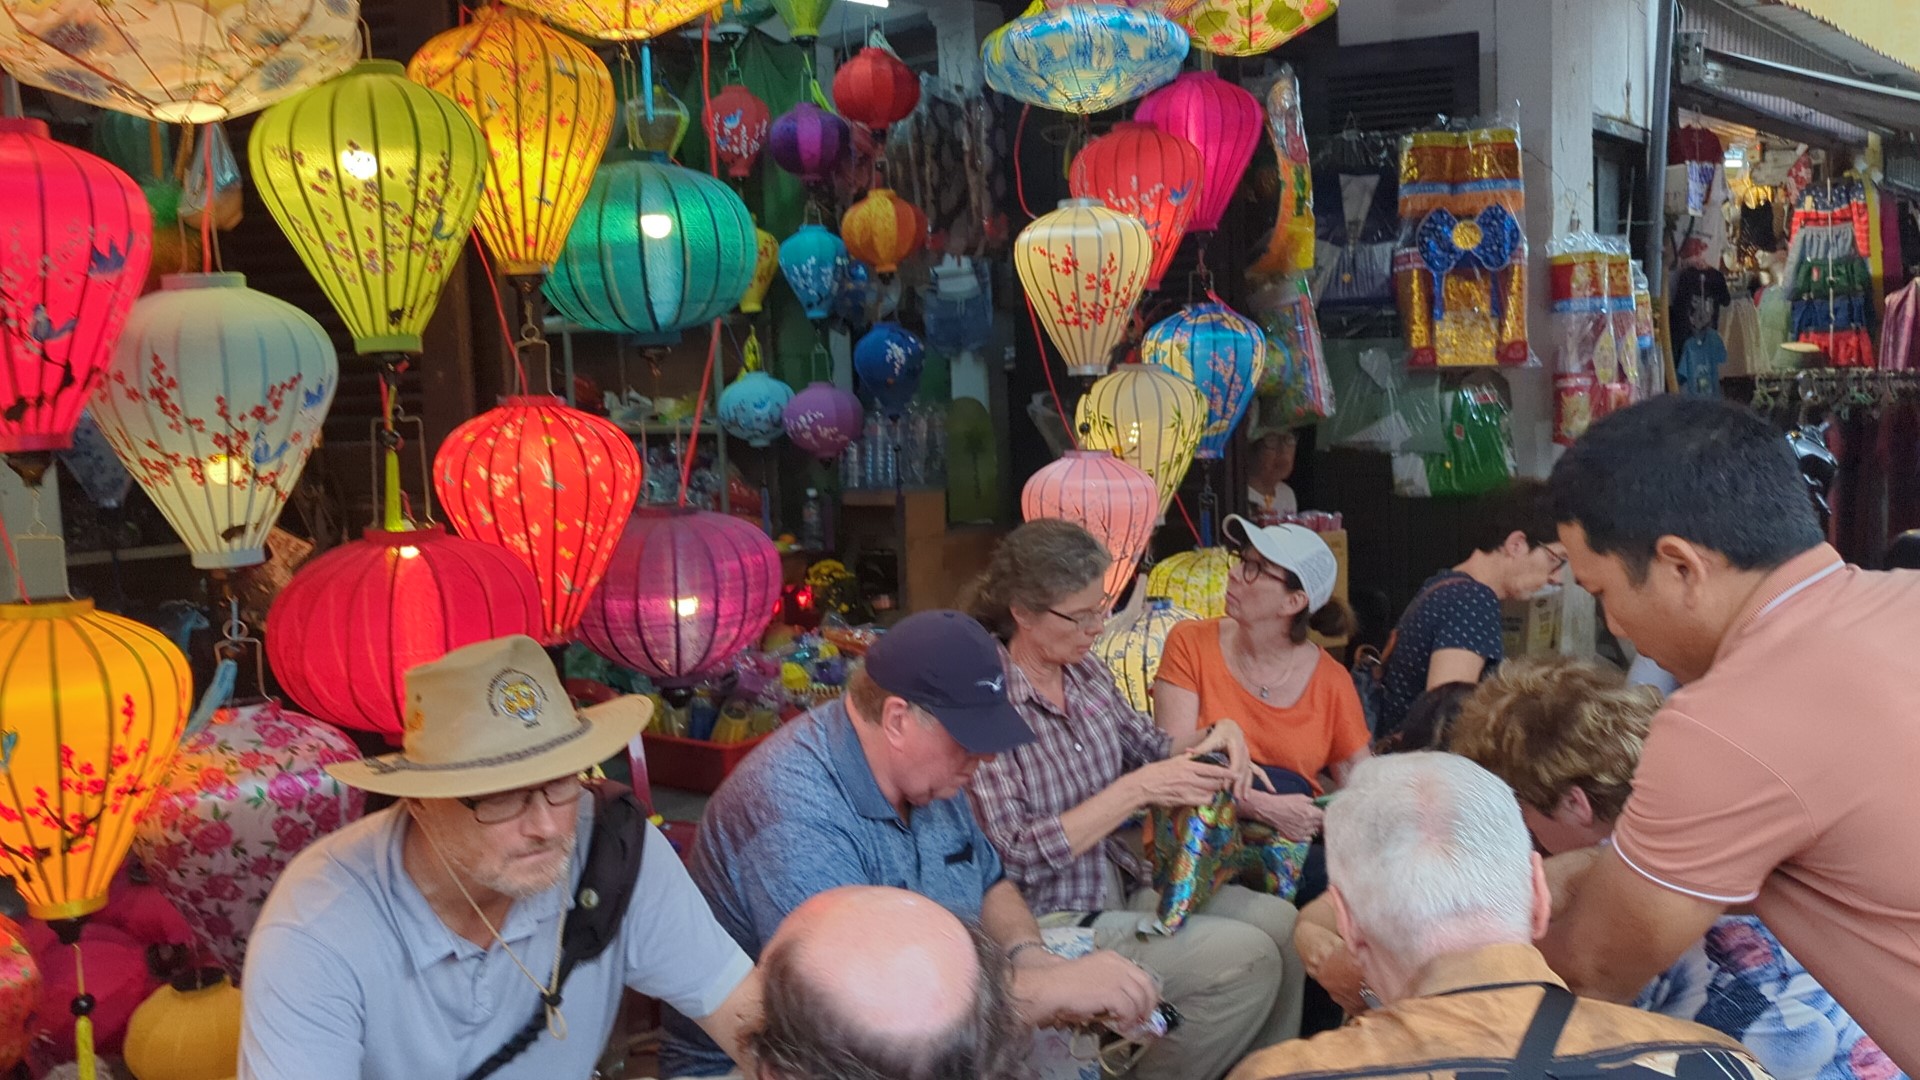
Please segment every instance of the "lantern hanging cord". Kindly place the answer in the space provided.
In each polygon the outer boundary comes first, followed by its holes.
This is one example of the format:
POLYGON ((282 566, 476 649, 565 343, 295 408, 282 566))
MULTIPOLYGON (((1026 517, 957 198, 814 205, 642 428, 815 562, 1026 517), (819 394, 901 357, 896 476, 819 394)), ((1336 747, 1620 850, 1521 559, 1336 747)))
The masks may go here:
POLYGON ((1042 333, 1031 298, 1023 292, 1023 297, 1029 316, 1041 364, 1055 408, 1068 435, 1071 448, 1080 449, 1078 435, 1065 409, 1057 388, 1042 333))
POLYGON ((503 299, 494 270, 476 231, 474 235, 474 248, 481 262, 501 327, 503 348, 512 359, 521 394, 527 394, 528 382, 519 351, 515 346, 516 339, 505 311, 503 299))
POLYGON ((1193 536, 1197 546, 1205 546, 1200 532, 1186 508, 1180 495, 1176 493, 1174 497, 1175 504, 1193 536))
POLYGON ((16 553, 9 530, 3 517, 0 517, 0 546, 4 546, 4 552, 15 583, 17 594, 17 602, 24 604, 31 603, 19 560, 16 553))
POLYGON ((711 389, 715 365, 719 351, 721 320, 717 318, 711 324, 709 346, 705 365, 698 392, 688 440, 682 453, 681 478, 678 506, 684 508, 687 502, 693 465, 695 458, 707 396, 711 389))
POLYGON ((1022 161, 1022 148, 1027 121, 1031 110, 1031 105, 1024 105, 1016 129, 1016 134, 1012 152, 1018 201, 1022 211, 1028 220, 1032 220, 1035 216, 1028 204, 1025 195, 1022 161))
MULTIPOLYGON (((75 1054, 79 1080, 96 1080, 97 1072, 91 1015, 96 1005, 95 998, 86 991, 83 956, 79 941, 80 920, 57 920, 72 925, 71 939, 67 941, 73 953, 75 984, 75 995, 68 1006, 75 1019, 75 1054)), ((56 927, 56 933, 63 939, 68 939, 64 928, 56 927)))

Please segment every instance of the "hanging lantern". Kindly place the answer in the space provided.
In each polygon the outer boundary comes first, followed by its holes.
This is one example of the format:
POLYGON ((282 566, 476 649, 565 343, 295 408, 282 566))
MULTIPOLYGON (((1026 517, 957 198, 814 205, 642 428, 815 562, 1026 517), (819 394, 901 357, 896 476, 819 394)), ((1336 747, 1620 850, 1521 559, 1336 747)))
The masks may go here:
POLYGON ((772 0, 772 6, 786 24, 792 39, 804 45, 810 45, 819 37, 822 23, 827 13, 833 6, 834 0, 772 0))
POLYGON ((544 621, 541 636, 549 645, 566 641, 617 545, 619 531, 635 504, 642 482, 642 462, 630 438, 610 421, 570 407, 553 397, 509 397, 504 404, 460 425, 446 438, 434 461, 435 490, 456 530, 464 537, 504 547, 531 569, 539 586, 544 621))
POLYGON ((420 353, 422 335, 471 229, 481 194, 488 149, 479 127, 447 97, 405 79, 405 68, 396 61, 367 59, 342 76, 267 110, 255 123, 248 143, 251 172, 265 204, 352 334, 359 353, 420 353))
POLYGON ((857 259, 849 259, 842 263, 837 280, 832 314, 843 322, 850 333, 857 333, 872 325, 876 319, 891 313, 896 305, 889 301, 897 299, 897 284, 892 286, 882 282, 866 263, 857 259))
POLYGON ((735 84, 726 87, 709 99, 705 107, 705 124, 712 138, 720 162, 726 166, 729 176, 735 179, 746 179, 769 136, 771 117, 767 105, 743 85, 735 84))
POLYGON ((1190 229, 1205 232, 1216 230, 1249 164, 1263 131, 1264 113, 1258 100, 1245 90, 1210 71, 1185 72, 1168 85, 1142 99, 1134 119, 1190 141, 1199 151, 1206 168, 1190 229))
POLYGON ((543 274, 559 254, 608 140, 614 109, 614 91, 610 71, 592 51, 515 9, 484 5, 467 24, 433 37, 415 54, 407 69, 408 78, 451 97, 482 129, 491 154, 477 224, 501 271, 509 275, 543 274))
POLYGON ((1102 450, 1069 450, 1060 458, 1034 473, 1021 492, 1023 519, 1058 518, 1078 523, 1101 542, 1113 559, 1104 576, 1106 602, 1111 606, 1125 591, 1154 531, 1159 499, 1153 480, 1139 469, 1102 450))
POLYGON ((901 263, 921 247, 928 228, 926 216, 914 205, 887 188, 876 188, 846 211, 841 220, 841 234, 851 256, 867 263, 881 274, 893 274, 901 263))
POLYGON ((808 183, 824 183, 835 169, 848 157, 851 146, 851 134, 845 120, 810 101, 803 100, 772 123, 767 144, 768 151, 781 168, 808 183))
POLYGON ((1158 561, 1149 572, 1146 587, 1148 597, 1164 597, 1176 606, 1198 618, 1218 618, 1224 616, 1226 591, 1234 562, 1232 555, 1222 546, 1181 552, 1158 561))
POLYGON ((1150 714, 1152 707, 1152 688, 1160 666, 1167 637, 1174 625, 1200 617, 1152 594, 1151 587, 1145 609, 1129 619, 1111 625, 1096 641, 1091 651, 1112 673, 1121 692, 1137 711, 1150 714))
POLYGON ((1266 53, 1303 34, 1335 13, 1339 0, 1200 0, 1176 18, 1188 32, 1195 47, 1217 55, 1245 57, 1266 53))
POLYGON ((1027 105, 1088 115, 1121 105, 1176 77, 1190 48, 1186 32, 1162 15, 1149 10, 1105 4, 1077 4, 1048 10, 1040 0, 1035 0, 1023 15, 990 32, 980 45, 988 86, 1027 105))
POLYGON ((92 414, 109 443, 187 545, 197 569, 228 569, 264 563, 266 541, 314 446, 340 377, 335 351, 321 324, 292 305, 246 287, 243 273, 167 275, 160 291, 136 303, 95 399, 92 414))
POLYGON ((809 223, 803 225, 779 247, 779 263, 783 276, 802 305, 809 319, 819 320, 830 316, 843 265, 848 259, 848 251, 843 241, 819 224, 809 223))
POLYGON ((91 104, 168 123, 205 124, 251 113, 347 70, 360 56, 359 0, 286 0, 276 3, 234 3, 229 0, 175 0, 129 4, 123 0, 0 0, 0 65, 23 82, 91 104))
POLYGON ((921 93, 918 77, 892 52, 884 48, 868 46, 837 68, 832 86, 835 107, 843 117, 872 129, 883 129, 909 116, 917 106, 921 93))
POLYGON ((160 987, 135 1010, 127 1025, 123 1055, 129 1072, 141 1080, 223 1080, 236 1074, 241 1044, 242 994, 219 968, 187 971, 175 976, 169 985, 160 987))
POLYGON ((1196 450, 1206 418, 1206 405, 1193 385, 1160 367, 1126 362, 1093 383, 1076 407, 1075 426, 1082 432, 1080 442, 1084 449, 1107 450, 1152 477, 1160 492, 1160 510, 1162 514, 1179 488, 1196 450))
POLYGON ((609 41, 646 41, 673 31, 715 8, 718 0, 507 0, 514 6, 533 13, 563 28, 593 39, 609 41))
POLYGON ((1206 404, 1206 423, 1197 452, 1199 459, 1219 459, 1255 393, 1266 362, 1267 338, 1260 326, 1216 300, 1188 306, 1149 328, 1141 340, 1140 357, 1144 363, 1157 365, 1194 384, 1206 404))
POLYGON ((896 417, 917 392, 924 364, 925 347, 919 338, 896 323, 878 323, 862 337, 853 350, 853 366, 862 383, 878 403, 896 417))
POLYGON ((23 1059, 32 1041, 35 1013, 40 1001, 43 983, 41 971, 25 940, 22 928, 12 920, 0 915, 0 1068, 11 1068, 23 1059))
POLYGON ((717 411, 721 424, 727 432, 757 448, 767 447, 784 432, 783 414, 786 406, 795 395, 791 388, 762 369, 758 335, 750 333, 745 348, 742 372, 719 396, 717 411))
POLYGON ((619 119, 616 129, 624 132, 630 149, 676 158, 691 125, 691 113, 687 106, 664 87, 656 84, 652 89, 652 109, 649 115, 646 98, 639 93, 625 99, 618 107, 619 119))
POLYGON ((1015 240, 1014 261, 1024 287, 1050 337, 1065 359, 1070 375, 1099 376, 1107 370, 1113 353, 1124 339, 1133 309, 1143 290, 1153 247, 1146 228, 1137 218, 1110 210, 1094 199, 1070 199, 1030 223, 1015 240))
POLYGON ((580 622, 581 640, 602 657, 635 670, 673 689, 722 673, 740 652, 757 644, 772 619, 783 579, 779 551, 757 525, 731 516, 702 510, 643 508, 629 519, 603 583, 595 592, 580 622))
POLYGON ((755 227, 746 206, 725 182, 664 160, 642 160, 628 151, 618 151, 598 170, 565 246, 543 288, 555 311, 574 324, 600 330, 638 334, 647 343, 675 341, 683 329, 706 323, 732 310, 741 300, 754 275, 755 227))
POLYGON ((404 725, 404 671, 468 644, 514 634, 539 635, 542 622, 539 588, 527 566, 502 548, 450 536, 437 525, 409 530, 366 530, 362 539, 341 545, 306 562, 276 597, 268 613, 265 638, 268 658, 279 684, 304 710, 336 726, 380 733, 397 742, 404 725))
MULTIPOLYGON (((1197 4, 1200 0, 1098 0, 1102 3, 1134 9, 1149 11, 1171 19, 1176 19, 1197 4)), ((1087 4, 1090 0, 1045 0, 1046 8, 1055 9, 1087 4)))
POLYGON ((862 436, 864 416, 858 397, 827 382, 816 380, 793 396, 783 411, 783 424, 788 436, 795 444, 821 461, 832 461, 852 442, 862 436))
POLYGON ((91 154, 51 141, 45 122, 0 117, 0 223, 0 404, 0 453, 44 452, 66 448, 143 283, 151 255, 152 216, 142 192, 125 173, 91 154))
POLYGON ((780 271, 780 242, 770 232, 755 226, 756 257, 751 278, 739 304, 739 310, 746 314, 757 314, 763 310, 765 298, 772 285, 774 278, 780 271))
POLYGON ((1089 142, 1074 158, 1069 173, 1069 190, 1074 197, 1100 200, 1111 210, 1138 218, 1147 228, 1153 252, 1145 289, 1159 289, 1197 206, 1205 168, 1198 149, 1185 139, 1138 122, 1120 122, 1110 132, 1089 142))
POLYGON ((360 753, 346 736, 319 721, 268 703, 219 710, 206 727, 186 738, 151 809, 140 819, 132 850, 159 889, 193 928, 202 953, 217 960, 230 975, 241 972, 250 932, 276 879, 299 849, 362 815, 363 794, 325 774, 324 766, 359 759, 360 753))

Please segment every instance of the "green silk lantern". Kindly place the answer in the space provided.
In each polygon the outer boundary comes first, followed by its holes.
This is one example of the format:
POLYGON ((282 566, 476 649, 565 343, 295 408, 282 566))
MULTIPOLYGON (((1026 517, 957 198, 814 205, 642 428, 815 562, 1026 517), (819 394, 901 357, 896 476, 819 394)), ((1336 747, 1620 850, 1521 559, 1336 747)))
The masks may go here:
POLYGON ((834 0, 772 0, 773 6, 786 24, 793 40, 803 43, 811 43, 819 37, 823 20, 833 6, 834 0))
POLYGON ((420 353, 423 331, 471 229, 482 192, 488 157, 483 131, 451 98, 406 79, 404 66, 390 60, 364 60, 343 75, 268 109, 255 124, 249 142, 249 165, 264 202, 353 335, 359 353, 420 353))

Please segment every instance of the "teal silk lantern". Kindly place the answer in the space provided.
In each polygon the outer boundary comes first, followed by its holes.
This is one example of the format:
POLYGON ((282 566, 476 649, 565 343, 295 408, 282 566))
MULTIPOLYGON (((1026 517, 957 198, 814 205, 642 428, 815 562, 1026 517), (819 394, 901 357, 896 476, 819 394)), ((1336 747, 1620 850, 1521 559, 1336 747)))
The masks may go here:
POLYGON ((839 288, 844 265, 850 259, 844 241, 819 224, 809 223, 802 226, 780 246, 779 262, 783 274, 793 292, 802 304, 809 319, 820 320, 829 318, 839 288))
POLYGON ((745 346, 742 370, 736 379, 723 390, 717 404, 717 415, 727 433, 748 442, 753 447, 764 448, 784 433, 784 409, 795 394, 791 387, 762 369, 760 347, 757 335, 750 332, 745 346))
POLYGON ((1202 459, 1220 459, 1232 432, 1245 413, 1255 393, 1265 365, 1267 342, 1261 327, 1215 299, 1211 302, 1191 305, 1149 328, 1140 342, 1141 361, 1161 367, 1193 383, 1207 403, 1207 416, 1196 456, 1202 459))
POLYGON ((1120 105, 1172 80, 1179 72, 1190 47, 1188 33, 1159 12, 1106 4, 1078 4, 1048 10, 1037 0, 1024 14, 989 33, 980 48, 988 86, 1023 103, 1064 112, 1091 114, 1120 105))
POLYGON ((746 205, 725 182, 661 159, 643 160, 616 152, 600 167, 544 289, 555 310, 569 321, 594 329, 635 334, 648 343, 672 343, 681 331, 726 314, 738 304, 752 280, 757 253, 755 227, 746 205))

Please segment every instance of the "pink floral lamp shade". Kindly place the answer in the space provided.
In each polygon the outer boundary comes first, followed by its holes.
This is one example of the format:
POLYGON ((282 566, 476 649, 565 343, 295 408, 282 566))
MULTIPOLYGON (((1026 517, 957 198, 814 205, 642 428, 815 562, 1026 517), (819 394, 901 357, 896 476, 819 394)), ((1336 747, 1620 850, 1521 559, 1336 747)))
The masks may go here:
POLYGON ((1111 605, 1123 593, 1152 536, 1159 511, 1159 493, 1152 478, 1138 468, 1119 459, 1107 450, 1074 450, 1033 474, 1022 491, 1023 519, 1058 518, 1077 523, 1102 542, 1114 559, 1104 577, 1107 603, 1111 605))

